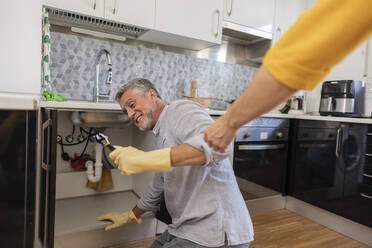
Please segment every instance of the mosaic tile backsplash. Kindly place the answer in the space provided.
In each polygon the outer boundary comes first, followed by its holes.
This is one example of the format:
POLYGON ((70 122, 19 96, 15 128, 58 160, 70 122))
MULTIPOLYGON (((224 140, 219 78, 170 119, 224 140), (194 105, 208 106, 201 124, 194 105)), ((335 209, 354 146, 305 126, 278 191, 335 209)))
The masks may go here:
MULTIPOLYGON (((156 87, 164 101, 168 102, 178 99, 183 99, 183 95, 190 95, 190 89, 191 81, 197 81, 197 97, 213 97, 227 99, 235 99, 240 96, 257 71, 257 68, 241 65, 228 64, 205 59, 199 59, 192 56, 128 45, 117 42, 112 42, 61 33, 51 32, 51 82, 55 92, 64 95, 67 99, 92 101, 96 74, 95 69, 96 57, 101 49, 106 49, 111 53, 112 59, 113 79, 109 101, 113 101, 116 93, 120 86, 135 78, 141 77, 149 79, 156 87)), ((100 58, 100 92, 104 93, 109 92, 104 80, 107 68, 105 55, 100 58)))

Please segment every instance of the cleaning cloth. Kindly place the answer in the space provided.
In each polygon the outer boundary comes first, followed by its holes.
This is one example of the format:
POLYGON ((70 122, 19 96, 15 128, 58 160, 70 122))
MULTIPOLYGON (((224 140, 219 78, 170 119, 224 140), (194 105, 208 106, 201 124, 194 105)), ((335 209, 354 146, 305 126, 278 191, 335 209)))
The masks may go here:
POLYGON ((113 188, 114 187, 113 182, 112 175, 110 171, 103 167, 102 168, 102 175, 100 181, 99 181, 95 183, 91 182, 88 180, 87 179, 86 187, 91 188, 97 191, 98 192, 104 192, 109 190, 113 188))
POLYGON ((67 101, 67 99, 63 96, 59 94, 50 92, 48 91, 44 91, 43 94, 44 98, 45 96, 46 101, 56 101, 60 102, 63 101, 67 101))

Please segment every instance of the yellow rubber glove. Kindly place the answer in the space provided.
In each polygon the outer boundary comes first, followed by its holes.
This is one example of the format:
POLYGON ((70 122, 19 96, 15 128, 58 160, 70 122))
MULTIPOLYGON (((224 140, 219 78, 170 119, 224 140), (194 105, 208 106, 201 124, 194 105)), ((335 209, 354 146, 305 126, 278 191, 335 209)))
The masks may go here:
POLYGON ((123 175, 130 175, 140 173, 144 171, 168 171, 172 170, 170 156, 170 148, 166 148, 149 152, 145 152, 130 146, 126 147, 115 146, 116 149, 110 153, 110 157, 118 167, 123 175))
POLYGON ((141 224, 141 218, 137 218, 134 214, 132 210, 122 213, 118 212, 114 212, 108 213, 97 218, 98 221, 107 221, 107 220, 112 222, 114 223, 105 227, 105 231, 108 231, 121 226, 131 223, 135 221, 139 224, 141 224))

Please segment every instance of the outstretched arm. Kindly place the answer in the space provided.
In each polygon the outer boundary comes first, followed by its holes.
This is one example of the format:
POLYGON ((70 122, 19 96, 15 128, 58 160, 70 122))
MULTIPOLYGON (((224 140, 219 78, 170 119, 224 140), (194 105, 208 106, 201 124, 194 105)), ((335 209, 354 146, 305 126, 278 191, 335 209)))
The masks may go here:
POLYGON ((243 94, 231 107, 224 116, 220 117, 213 125, 206 129, 204 138, 211 147, 218 151, 223 151, 236 134, 237 129, 245 123, 263 114, 286 99, 298 89, 311 90, 329 73, 331 69, 362 42, 372 34, 372 18, 370 1, 360 0, 349 1, 345 0, 339 1, 331 1, 323 0, 317 2, 313 8, 302 15, 297 21, 285 34, 274 47, 267 52, 263 61, 263 65, 243 94))
POLYGON ((224 152, 226 148, 234 138, 238 129, 246 123, 258 117, 263 113, 268 111, 282 102, 292 95, 296 90, 288 87, 278 81, 262 66, 261 67, 251 83, 240 97, 234 102, 225 115, 220 117, 211 125, 207 128, 204 134, 204 138, 210 147, 219 152, 224 152))

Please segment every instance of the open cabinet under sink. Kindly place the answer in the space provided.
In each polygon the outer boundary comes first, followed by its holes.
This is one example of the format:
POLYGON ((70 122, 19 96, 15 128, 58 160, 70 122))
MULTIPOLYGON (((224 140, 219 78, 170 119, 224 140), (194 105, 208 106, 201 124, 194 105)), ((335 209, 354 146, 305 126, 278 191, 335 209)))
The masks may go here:
MULTIPOLYGON (((145 191, 153 173, 148 172, 130 176, 123 176, 108 158, 109 150, 104 149, 102 159, 108 160, 104 163, 111 163, 111 174, 114 187, 104 192, 97 192, 93 189, 86 187, 87 179, 86 172, 77 170, 71 166, 69 159, 62 155, 66 153, 70 159, 85 153, 94 158, 95 148, 95 140, 87 138, 89 134, 90 123, 81 122, 81 126, 76 125, 71 117, 76 110, 72 110, 49 108, 42 108, 39 117, 41 130, 40 135, 40 160, 38 206, 38 223, 37 238, 40 247, 56 247, 60 248, 75 247, 79 243, 79 248, 88 247, 102 247, 156 236, 158 222, 152 213, 143 214, 141 224, 134 223, 106 232, 104 228, 109 222, 95 221, 98 216, 111 212, 124 212, 130 210, 137 204, 140 195, 145 191), (81 131, 80 126, 86 130, 81 131)), ((99 128, 108 137, 113 145, 127 146, 131 145, 144 150, 153 150, 154 138, 152 132, 141 132, 135 127, 126 122, 121 125, 112 121, 106 123, 101 121, 93 123, 95 128, 99 128)), ((104 116, 111 116, 110 111, 104 111, 104 116)), ((84 117, 84 110, 79 110, 79 115, 84 117)), ((94 114, 90 113, 89 116, 101 116, 94 114)))

